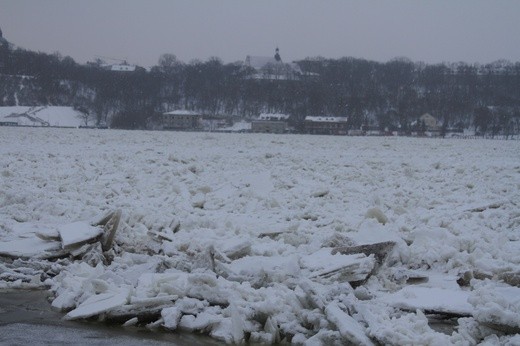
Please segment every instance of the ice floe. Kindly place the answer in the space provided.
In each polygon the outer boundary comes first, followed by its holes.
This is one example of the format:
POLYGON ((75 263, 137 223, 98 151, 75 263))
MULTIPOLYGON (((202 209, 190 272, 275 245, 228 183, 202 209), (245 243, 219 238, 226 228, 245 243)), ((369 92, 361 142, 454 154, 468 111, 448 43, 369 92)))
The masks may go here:
POLYGON ((520 324, 520 232, 519 141, 254 135, 73 130, 58 129, 0 128, 0 259, 0 288, 47 288, 54 294, 52 305, 70 319, 97 319, 171 332, 182 330, 205 333, 225 343, 287 343, 314 345, 377 344, 486 345, 518 343, 520 324), (448 327, 441 333, 434 324, 445 320, 448 327))

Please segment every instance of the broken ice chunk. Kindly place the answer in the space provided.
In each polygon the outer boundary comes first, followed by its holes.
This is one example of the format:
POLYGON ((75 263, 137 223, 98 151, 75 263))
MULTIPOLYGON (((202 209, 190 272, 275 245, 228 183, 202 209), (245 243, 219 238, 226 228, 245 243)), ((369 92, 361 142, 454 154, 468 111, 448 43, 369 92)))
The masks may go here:
POLYGON ((300 261, 300 265, 310 271, 309 277, 313 279, 347 281, 350 282, 357 282, 365 280, 371 273, 375 266, 375 259, 371 256, 367 256, 364 254, 343 255, 338 253, 332 254, 330 248, 323 248, 314 253, 304 257, 300 261))
POLYGON ((409 311, 415 311, 419 309, 428 313, 433 313, 457 316, 472 316, 474 309, 468 301, 471 292, 460 290, 433 287, 407 286, 401 290, 392 294, 382 297, 382 300, 394 307, 409 311))
POLYGON ((125 304, 128 302, 129 291, 125 289, 125 290, 118 292, 113 292, 90 296, 89 298, 82 303, 75 309, 69 312, 66 316, 67 319, 74 320, 72 319, 86 318, 101 314, 102 313, 125 304))
POLYGON ((62 226, 58 229, 62 242, 62 248, 66 248, 88 242, 93 240, 97 237, 101 235, 102 231, 101 227, 92 226, 88 223, 79 221, 62 226))
POLYGON ((325 313, 328 320, 336 326, 341 335, 345 340, 357 345, 375 345, 367 336, 363 327, 353 318, 338 307, 339 306, 331 302, 325 309, 325 313))

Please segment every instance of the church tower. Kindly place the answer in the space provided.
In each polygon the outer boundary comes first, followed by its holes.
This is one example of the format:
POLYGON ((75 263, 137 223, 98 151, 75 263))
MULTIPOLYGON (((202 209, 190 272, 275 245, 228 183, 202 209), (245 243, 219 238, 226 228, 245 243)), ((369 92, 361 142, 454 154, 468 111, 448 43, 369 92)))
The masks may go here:
POLYGON ((279 53, 279 48, 277 47, 275 51, 275 55, 274 57, 277 62, 281 62, 281 60, 282 62, 281 57, 279 53))

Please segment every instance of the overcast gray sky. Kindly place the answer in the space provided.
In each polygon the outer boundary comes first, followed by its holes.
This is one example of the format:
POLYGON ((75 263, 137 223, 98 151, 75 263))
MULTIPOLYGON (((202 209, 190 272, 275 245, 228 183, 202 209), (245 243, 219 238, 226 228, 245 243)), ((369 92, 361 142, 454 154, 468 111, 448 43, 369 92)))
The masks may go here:
POLYGON ((6 39, 23 48, 51 53, 57 51, 82 63, 94 59, 97 55, 118 58, 147 67, 157 64, 159 56, 164 53, 173 53, 182 61, 188 62, 192 59, 205 60, 214 55, 226 62, 244 60, 246 55, 273 55, 275 47, 279 45, 282 58, 287 61, 319 56, 334 58, 349 56, 387 62, 394 57, 407 57, 414 61, 423 61, 428 63, 464 61, 486 63, 501 59, 520 61, 520 0, 389 0, 385 1, 359 0, 121 0, 0 0, 0 26, 6 39))

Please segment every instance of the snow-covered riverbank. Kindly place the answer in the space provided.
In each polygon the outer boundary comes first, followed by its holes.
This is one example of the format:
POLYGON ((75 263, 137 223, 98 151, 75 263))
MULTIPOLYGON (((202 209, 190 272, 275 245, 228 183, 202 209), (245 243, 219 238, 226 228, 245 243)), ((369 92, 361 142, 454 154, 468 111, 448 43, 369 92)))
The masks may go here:
POLYGON ((489 343, 520 342, 520 289, 515 285, 520 267, 520 141, 302 136, 10 128, 0 128, 0 223, 4 260, 0 285, 6 287, 49 286, 56 297, 53 305, 68 311, 69 318, 100 317, 157 328, 202 331, 227 342, 275 342, 284 339, 295 343, 344 344, 347 340, 356 344, 473 343, 483 340, 489 343), (109 254, 95 245, 60 260, 36 259, 35 248, 52 253, 66 248, 60 231, 70 226, 87 227, 105 213, 119 208, 123 215, 109 254), (424 312, 457 318, 458 326, 451 336, 431 330, 424 312), (377 254, 369 245, 383 242, 390 245, 377 254))

